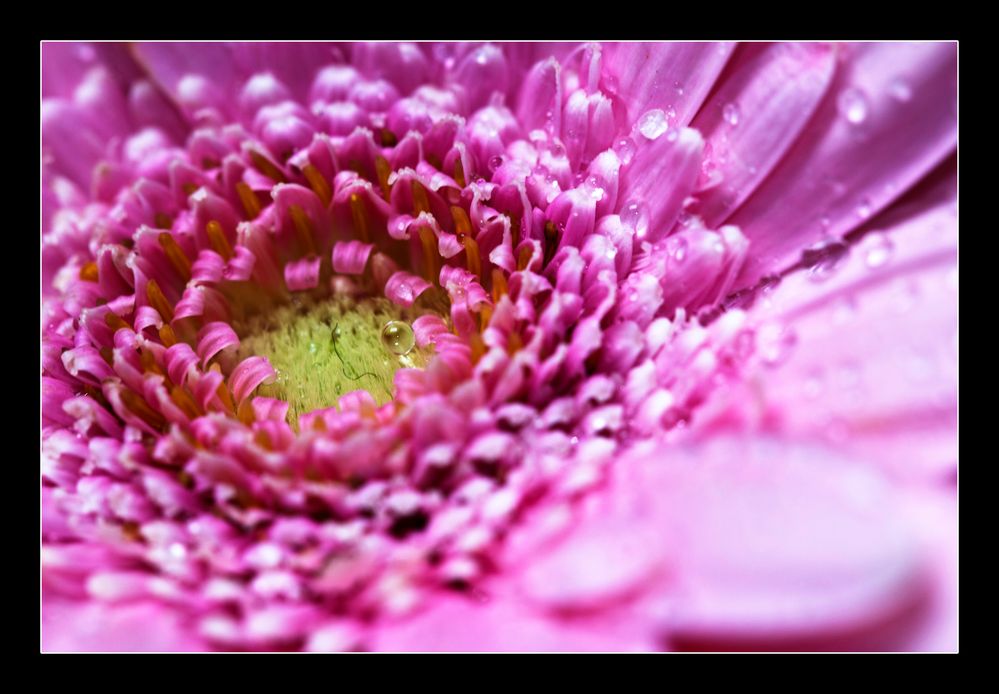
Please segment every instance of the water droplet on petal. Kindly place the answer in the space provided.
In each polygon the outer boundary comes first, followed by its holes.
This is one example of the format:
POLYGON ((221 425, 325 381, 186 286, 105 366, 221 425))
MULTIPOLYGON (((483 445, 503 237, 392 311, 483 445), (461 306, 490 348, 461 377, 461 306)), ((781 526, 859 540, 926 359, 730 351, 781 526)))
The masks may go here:
POLYGON ((855 125, 862 123, 866 118, 868 114, 868 105, 866 96, 859 90, 855 88, 848 88, 839 94, 837 103, 838 109, 841 115, 849 122, 855 125))
POLYGON ((738 124, 740 117, 740 112, 736 104, 732 103, 726 103, 723 108, 722 112, 723 118, 729 125, 734 127, 738 124))
POLYGON ((900 78, 897 78, 891 82, 888 88, 889 94, 896 100, 900 102, 908 102, 912 96, 912 91, 910 86, 900 78))
POLYGON ((865 258, 866 266, 872 269, 880 267, 887 263, 890 257, 894 247, 892 242, 884 233, 878 233, 872 235, 865 258))
POLYGON ((676 263, 682 263, 686 258, 688 247, 688 243, 686 239, 682 238, 676 238, 673 250, 672 251, 672 257, 676 263))
POLYGON ((644 238, 648 230, 648 215, 643 204, 636 202, 626 204, 620 215, 622 223, 633 230, 639 239, 644 238))
POLYGON ((415 336, 410 325, 402 321, 389 321, 384 326, 381 333, 381 342, 391 353, 401 356, 409 353, 415 345, 415 336))
POLYGON ((634 155, 636 147, 634 141, 629 137, 623 137, 615 142, 614 146, 614 150, 623 165, 629 164, 634 155))
POLYGON ((857 212, 858 216, 862 219, 866 219, 870 217, 872 210, 871 201, 867 198, 863 198, 860 202, 857 208, 857 212))
POLYGON ((502 156, 497 155, 490 158, 488 162, 488 165, 490 172, 494 172, 501 167, 504 161, 502 156))
POLYGON ((802 264, 809 269, 809 276, 813 281, 820 282, 829 278, 835 271, 848 253, 848 247, 843 243, 836 241, 827 241, 816 245, 802 253, 802 264))
POLYGON ((762 361, 766 366, 773 367, 780 366, 788 360, 797 341, 797 335, 790 329, 774 322, 761 327, 758 333, 757 344, 762 361))
POLYGON ((655 140, 666 132, 668 126, 666 113, 661 109, 652 109, 643 114, 639 120, 637 126, 638 131, 645 137, 650 140, 655 140))

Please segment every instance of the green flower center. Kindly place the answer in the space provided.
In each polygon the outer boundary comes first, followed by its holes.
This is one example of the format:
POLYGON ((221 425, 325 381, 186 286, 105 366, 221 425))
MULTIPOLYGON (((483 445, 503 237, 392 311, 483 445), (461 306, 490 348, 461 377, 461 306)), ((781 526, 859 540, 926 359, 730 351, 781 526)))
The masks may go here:
POLYGON ((394 396, 393 376, 399 368, 423 368, 428 364, 434 349, 416 347, 411 325, 418 316, 427 314, 448 315, 440 308, 421 301, 409 308, 402 308, 382 297, 357 299, 337 298, 316 300, 305 297, 295 299, 294 303, 249 318, 234 327, 241 338, 239 358, 257 355, 266 357, 278 373, 275 383, 259 387, 258 395, 286 400, 290 404, 289 421, 295 427, 299 416, 315 409, 333 407, 342 394, 361 389, 370 393, 379 405, 389 402, 394 396))

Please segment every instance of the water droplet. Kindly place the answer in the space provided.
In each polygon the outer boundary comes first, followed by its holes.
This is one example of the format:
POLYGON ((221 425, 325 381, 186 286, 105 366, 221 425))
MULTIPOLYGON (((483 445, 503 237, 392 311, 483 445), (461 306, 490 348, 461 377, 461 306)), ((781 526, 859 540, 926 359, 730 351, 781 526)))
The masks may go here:
POLYGON ((791 355, 791 353, 798 341, 798 337, 791 329, 777 323, 770 323, 760 328, 757 342, 760 353, 760 357, 765 365, 775 367, 785 363, 791 355))
POLYGON ((723 106, 722 112, 723 118, 730 126, 734 127, 738 124, 740 117, 740 112, 736 104, 732 103, 728 103, 723 106))
POLYGON ((490 172, 494 172, 501 167, 504 161, 502 156, 497 155, 490 158, 488 162, 488 165, 490 172))
POLYGON ((642 135, 650 140, 654 140, 664 134, 668 128, 667 117, 666 113, 661 109, 652 109, 642 115, 637 124, 637 128, 642 135))
POLYGON ((381 333, 381 340, 383 345, 392 353, 401 356, 409 353, 415 345, 415 336, 410 325, 401 321, 389 321, 384 326, 381 333))
POLYGON ((813 281, 820 282, 829 278, 835 271, 848 253, 848 247, 843 243, 836 241, 829 241, 818 244, 802 253, 802 264, 809 269, 809 276, 813 281))
POLYGON ((679 135, 679 130, 675 128, 667 130, 665 137, 668 142, 674 142, 678 139, 679 135))
POLYGON ((889 94, 896 100, 900 102, 908 102, 912 96, 912 91, 910 86, 900 78, 897 78, 891 82, 888 88, 889 94))
POLYGON ((636 147, 634 141, 629 137, 623 137, 615 142, 614 149, 622 164, 626 165, 630 163, 634 155, 636 147))
POLYGON ((636 202, 626 204, 620 215, 623 224, 634 230, 636 235, 639 239, 644 238, 648 230, 648 215, 643 204, 636 202))
POLYGON ((839 94, 837 103, 840 114, 849 122, 855 125, 862 123, 866 118, 868 114, 868 105, 866 97, 861 91, 855 88, 848 88, 839 94))
POLYGON ((676 263, 682 263, 686 258, 688 247, 688 242, 683 238, 675 238, 674 247, 672 251, 672 257, 676 263))
POLYGON ((564 145, 560 141, 556 140, 550 145, 550 151, 553 156, 557 158, 565 157, 566 151, 564 145))
POLYGON ((860 202, 857 208, 857 215, 862 219, 866 219, 870 217, 872 210, 871 201, 867 198, 863 198, 860 202))
POLYGON ((884 233, 877 233, 871 235, 867 252, 865 258, 866 266, 872 269, 883 266, 889 260, 894 247, 892 242, 884 233))

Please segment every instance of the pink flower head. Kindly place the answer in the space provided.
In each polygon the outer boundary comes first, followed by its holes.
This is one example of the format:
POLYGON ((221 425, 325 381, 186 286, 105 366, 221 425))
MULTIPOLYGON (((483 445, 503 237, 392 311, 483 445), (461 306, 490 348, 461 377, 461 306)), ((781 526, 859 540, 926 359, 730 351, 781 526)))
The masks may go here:
POLYGON ((891 44, 139 44, 43 45, 42 438, 43 648, 73 650, 949 650, 956 649, 956 45, 947 43, 891 44))

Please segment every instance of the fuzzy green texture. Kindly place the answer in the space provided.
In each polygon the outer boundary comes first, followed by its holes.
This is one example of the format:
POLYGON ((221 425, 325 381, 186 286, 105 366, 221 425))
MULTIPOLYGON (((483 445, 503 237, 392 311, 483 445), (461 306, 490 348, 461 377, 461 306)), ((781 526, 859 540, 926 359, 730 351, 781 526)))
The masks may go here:
POLYGON ((367 390, 380 406, 393 398, 393 375, 400 368, 424 368, 434 350, 415 347, 406 355, 396 355, 383 343, 382 329, 390 321, 403 321, 409 325, 420 315, 435 312, 422 304, 406 309, 380 297, 359 299, 336 298, 324 300, 297 299, 293 305, 283 306, 250 318, 235 328, 241 339, 239 354, 241 359, 254 355, 267 357, 277 372, 277 382, 259 387, 258 395, 289 401, 289 422, 295 426, 299 416, 312 410, 334 406, 341 395, 359 389, 367 390))

